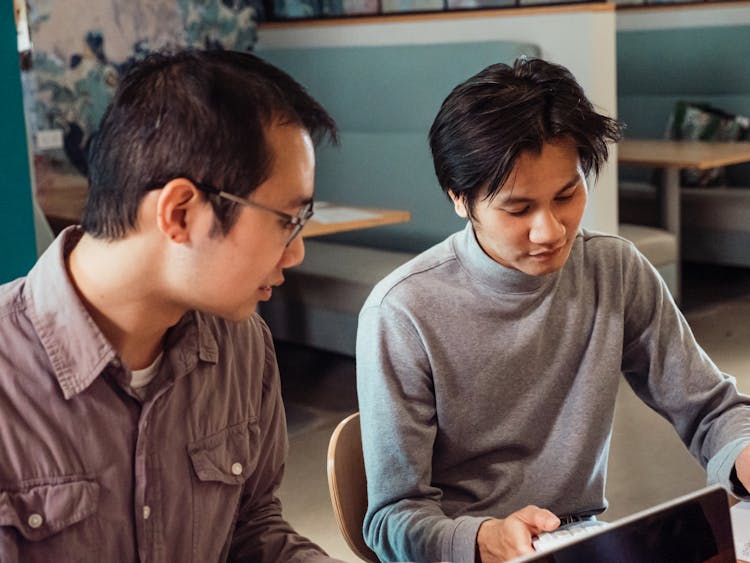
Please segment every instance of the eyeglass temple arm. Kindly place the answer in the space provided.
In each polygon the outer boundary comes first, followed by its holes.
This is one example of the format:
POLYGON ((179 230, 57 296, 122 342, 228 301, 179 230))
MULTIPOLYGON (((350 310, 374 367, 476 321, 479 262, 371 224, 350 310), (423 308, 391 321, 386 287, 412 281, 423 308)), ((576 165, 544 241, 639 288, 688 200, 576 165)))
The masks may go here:
POLYGON ((195 182, 196 187, 205 193, 216 196, 221 197, 239 204, 248 205, 249 202, 233 194, 231 194, 213 186, 207 184, 195 182))

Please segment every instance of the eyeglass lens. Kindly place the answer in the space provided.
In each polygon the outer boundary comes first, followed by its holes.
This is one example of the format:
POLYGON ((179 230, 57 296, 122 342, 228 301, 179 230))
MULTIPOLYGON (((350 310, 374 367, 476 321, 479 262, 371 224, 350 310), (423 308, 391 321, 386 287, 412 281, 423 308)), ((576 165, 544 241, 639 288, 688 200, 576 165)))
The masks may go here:
POLYGON ((311 200, 301 211, 297 217, 297 222, 294 227, 286 243, 287 246, 298 236, 307 222, 314 214, 313 207, 313 203, 311 200))

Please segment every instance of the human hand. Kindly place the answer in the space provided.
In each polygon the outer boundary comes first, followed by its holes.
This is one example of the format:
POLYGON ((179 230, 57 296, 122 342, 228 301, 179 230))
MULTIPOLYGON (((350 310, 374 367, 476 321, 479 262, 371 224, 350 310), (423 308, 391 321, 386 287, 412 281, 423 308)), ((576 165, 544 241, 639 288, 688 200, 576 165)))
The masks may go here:
POLYGON ((503 519, 492 519, 484 521, 479 528, 477 536, 477 545, 481 563, 500 563, 519 556, 534 553, 532 542, 533 538, 543 532, 553 531, 560 526, 560 520, 553 513, 548 510, 529 505, 503 519))
POLYGON ((740 453, 735 462, 735 467, 738 479, 742 483, 746 490, 750 493, 750 446, 746 446, 740 453))

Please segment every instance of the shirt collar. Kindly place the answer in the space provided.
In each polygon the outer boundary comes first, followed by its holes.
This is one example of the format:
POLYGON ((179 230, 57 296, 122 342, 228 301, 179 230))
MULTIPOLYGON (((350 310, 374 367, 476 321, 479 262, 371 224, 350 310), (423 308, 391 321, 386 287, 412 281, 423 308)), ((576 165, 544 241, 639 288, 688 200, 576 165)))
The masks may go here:
MULTIPOLYGON (((29 304, 29 317, 48 356, 65 399, 69 399, 89 387, 109 364, 121 365, 117 353, 89 314, 77 293, 67 271, 66 262, 68 256, 83 234, 81 227, 70 227, 61 232, 39 259, 28 275, 25 286, 25 297, 29 304)), ((185 314, 178 324, 173 327, 165 342, 166 355, 172 364, 174 376, 179 377, 189 373, 197 364, 198 360, 216 364, 218 357, 218 347, 210 317, 192 311, 185 314)))
POLYGON ((178 324, 171 328, 165 340, 165 351, 174 377, 179 378, 192 371, 196 366, 199 360, 204 362, 216 364, 218 360, 218 345, 214 333, 215 327, 214 318, 195 311, 187 312, 178 324))
POLYGON ((27 276, 25 288, 26 299, 30 303, 29 314, 32 323, 50 360, 55 375, 66 400, 86 389, 111 361, 116 360, 116 352, 101 332, 79 298, 67 272, 66 259, 84 232, 78 227, 70 227, 61 232, 39 259, 27 276))

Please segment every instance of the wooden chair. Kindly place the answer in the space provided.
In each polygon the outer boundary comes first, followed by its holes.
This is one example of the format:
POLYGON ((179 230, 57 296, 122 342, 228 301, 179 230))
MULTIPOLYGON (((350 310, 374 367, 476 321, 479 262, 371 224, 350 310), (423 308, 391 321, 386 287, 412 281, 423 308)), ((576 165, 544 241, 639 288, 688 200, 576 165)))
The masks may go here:
POLYGON ((361 441, 359 412, 347 417, 338 424, 331 437, 327 455, 327 471, 330 496, 338 526, 348 546, 359 557, 367 562, 376 563, 380 560, 365 543, 362 532, 363 522, 367 507, 367 489, 361 441))

